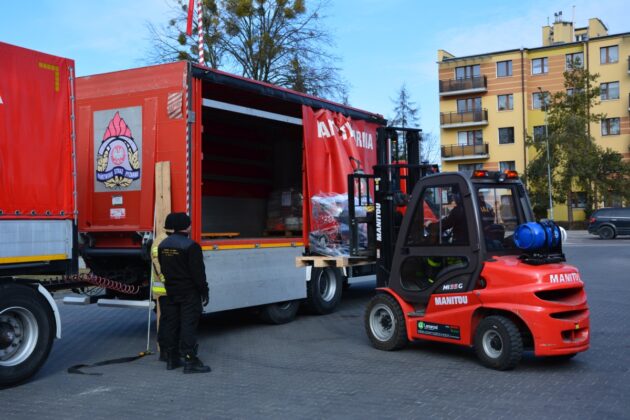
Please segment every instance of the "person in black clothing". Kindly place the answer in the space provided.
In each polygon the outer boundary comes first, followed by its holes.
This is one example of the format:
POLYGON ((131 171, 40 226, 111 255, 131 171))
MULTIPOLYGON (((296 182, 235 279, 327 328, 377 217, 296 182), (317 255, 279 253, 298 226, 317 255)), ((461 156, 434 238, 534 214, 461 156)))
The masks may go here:
POLYGON ((452 229, 452 244, 462 245, 468 243, 468 237, 466 216, 464 211, 464 207, 459 192, 455 191, 452 193, 455 205, 446 217, 442 219, 442 229, 445 230, 452 229))
POLYGON ((165 229, 174 231, 158 245, 158 258, 165 283, 166 295, 159 298, 161 312, 158 339, 161 348, 166 354, 168 371, 182 366, 180 355, 184 355, 184 373, 201 373, 210 372, 210 367, 204 365, 197 356, 197 347, 196 331, 203 307, 209 302, 209 291, 206 278, 202 251, 200 245, 189 238, 191 219, 184 213, 170 213, 165 220, 165 229))
POLYGON ((482 219, 482 225, 484 229, 489 226, 495 223, 495 213, 493 208, 490 204, 485 201, 484 195, 480 190, 477 193, 478 200, 478 204, 480 211, 482 219))

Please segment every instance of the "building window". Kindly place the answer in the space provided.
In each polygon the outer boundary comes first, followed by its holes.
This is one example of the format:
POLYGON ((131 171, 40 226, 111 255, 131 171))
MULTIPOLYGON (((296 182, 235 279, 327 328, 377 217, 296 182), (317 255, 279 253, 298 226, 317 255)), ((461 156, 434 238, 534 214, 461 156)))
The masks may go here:
POLYGON ((469 175, 473 173, 473 171, 478 170, 482 170, 483 168, 483 164, 481 163, 474 163, 470 164, 459 164, 458 167, 458 171, 469 175))
POLYGON ((549 104, 549 92, 534 92, 532 95, 532 108, 535 109, 541 109, 545 106, 549 104))
POLYGON ((512 60, 507 60, 509 61, 503 61, 497 62, 497 77, 505 77, 512 76, 512 60))
POLYGON ((549 58, 545 57, 544 58, 534 59, 532 61, 532 74, 543 74, 548 73, 548 59, 549 58))
POLYGON ((603 64, 614 63, 618 62, 618 46, 612 46, 608 47, 604 47, 600 48, 600 63, 603 64))
POLYGON ((506 127, 504 128, 499 128, 499 144, 510 144, 514 143, 514 128, 512 127, 506 127))
POLYGON ((471 131, 462 131, 458 132, 458 145, 462 146, 469 145, 479 145, 483 144, 482 130, 473 130, 471 131))
POLYGON ((469 66, 463 66, 455 68, 455 79, 467 79, 475 77, 480 77, 480 65, 471 65, 469 66))
POLYGON ((570 69, 579 68, 583 68, 584 60, 583 58, 584 56, 582 52, 578 52, 580 53, 566 54, 565 69, 570 70, 570 69))
POLYGON ((600 99, 603 100, 619 99, 619 82, 610 82, 608 83, 602 83, 600 86, 600 99))
POLYGON ((586 193, 584 192, 573 192, 572 195, 572 207, 575 208, 582 208, 582 209, 586 207, 586 193))
POLYGON ((620 118, 607 118, 602 120, 601 125, 601 132, 602 136, 615 135, 620 135, 620 118))
POLYGON ((460 99, 457 100, 457 112, 459 113, 472 112, 476 110, 481 110, 481 96, 476 98, 460 99))
POLYGON ((498 109, 499 111, 506 110, 513 110, 513 96, 512 94, 509 94, 505 95, 498 95, 498 109))
POLYGON ((499 163, 499 169, 502 173, 503 172, 507 170, 515 171, 516 170, 515 161, 502 161, 500 162, 499 163))
POLYGON ((585 32, 584 34, 576 34, 575 36, 576 42, 581 42, 586 41, 588 40, 588 36, 585 32))
POLYGON ((545 137, 546 130, 544 129, 547 128, 544 125, 540 126, 534 126, 533 129, 533 137, 534 141, 542 141, 545 137))

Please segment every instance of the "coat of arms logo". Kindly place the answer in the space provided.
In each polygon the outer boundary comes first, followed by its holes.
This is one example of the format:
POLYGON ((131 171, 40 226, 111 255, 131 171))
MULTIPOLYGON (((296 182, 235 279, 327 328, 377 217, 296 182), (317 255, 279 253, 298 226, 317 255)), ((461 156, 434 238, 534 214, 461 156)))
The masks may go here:
POLYGON ((111 120, 103 136, 102 142, 97 153, 96 175, 97 181, 102 182, 108 189, 122 189, 130 186, 133 181, 140 178, 140 171, 139 150, 132 136, 130 129, 117 111, 115 115, 111 120))

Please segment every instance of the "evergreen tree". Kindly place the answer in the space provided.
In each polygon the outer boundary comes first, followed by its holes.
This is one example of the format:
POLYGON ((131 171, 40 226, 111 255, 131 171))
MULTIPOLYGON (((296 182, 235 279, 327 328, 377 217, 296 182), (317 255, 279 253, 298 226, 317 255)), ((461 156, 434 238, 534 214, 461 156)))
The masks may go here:
MULTIPOLYGON (((394 117, 389 119, 388 125, 392 127, 411 128, 419 128, 419 108, 415 106, 415 102, 411 101, 411 98, 405 83, 404 82, 397 94, 396 98, 391 100, 394 105, 394 117)), ((406 154, 406 145, 404 141, 399 140, 396 151, 396 159, 402 159, 406 154)), ((421 156, 422 154, 422 143, 421 145, 421 156)))
POLYGON ((394 117, 389 121, 389 125, 392 126, 407 128, 414 128, 419 127, 420 122, 419 113, 419 107, 415 106, 415 102, 412 102, 407 88, 404 82, 397 94, 396 99, 391 100, 394 104, 394 117))

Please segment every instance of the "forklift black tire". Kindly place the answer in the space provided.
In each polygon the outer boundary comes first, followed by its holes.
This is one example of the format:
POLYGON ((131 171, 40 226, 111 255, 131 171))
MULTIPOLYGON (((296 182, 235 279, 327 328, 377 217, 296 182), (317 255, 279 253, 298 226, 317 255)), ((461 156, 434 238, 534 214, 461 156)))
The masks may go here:
POLYGON ((295 319, 300 305, 300 301, 288 301, 270 304, 263 306, 259 314, 261 320, 269 324, 284 324, 290 322, 295 319))
POLYGON ((26 285, 12 283, 0 284, 0 388, 15 385, 26 380, 38 371, 47 358, 54 340, 55 322, 53 312, 47 300, 35 289, 26 285))
POLYGON ((388 351, 397 350, 403 348, 408 342, 407 332, 405 318, 402 309, 398 303, 391 295, 384 293, 379 293, 371 299, 365 311, 364 322, 366 332, 373 346, 380 350, 388 351))
POLYGON ((523 351, 523 344, 520 332, 515 324, 509 319, 503 316, 495 315, 487 317, 480 322, 475 333, 475 351, 482 364, 487 367, 499 370, 509 370, 514 368, 521 360, 523 351))
POLYGON ((311 275, 311 280, 307 282, 307 298, 306 302, 310 310, 315 313, 321 315, 328 314, 334 312, 340 303, 344 281, 342 274, 339 269, 329 267, 324 268, 313 268, 311 275))

